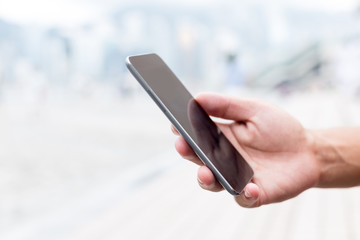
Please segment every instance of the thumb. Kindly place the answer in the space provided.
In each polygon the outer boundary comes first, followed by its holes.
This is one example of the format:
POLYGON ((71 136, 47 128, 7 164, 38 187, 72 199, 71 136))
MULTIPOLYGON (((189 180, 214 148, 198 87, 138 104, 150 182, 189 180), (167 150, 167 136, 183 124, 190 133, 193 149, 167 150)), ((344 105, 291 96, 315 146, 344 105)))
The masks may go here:
POLYGON ((238 98, 218 94, 208 93, 201 93, 195 98, 197 102, 201 105, 208 114, 212 116, 237 121, 245 121, 251 118, 256 112, 259 106, 258 101, 238 98))
POLYGON ((243 207, 250 208, 258 207, 261 205, 260 200, 260 191, 259 187, 256 184, 252 183, 248 183, 244 190, 239 196, 235 197, 236 202, 241 206, 243 207))

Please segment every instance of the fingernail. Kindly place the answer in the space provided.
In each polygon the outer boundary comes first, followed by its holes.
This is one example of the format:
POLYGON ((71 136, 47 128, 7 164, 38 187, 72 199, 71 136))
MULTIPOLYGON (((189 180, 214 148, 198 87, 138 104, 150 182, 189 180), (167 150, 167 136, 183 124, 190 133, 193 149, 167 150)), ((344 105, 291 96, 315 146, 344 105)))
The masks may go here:
POLYGON ((199 179, 198 180, 198 181, 200 185, 203 189, 210 190, 214 188, 215 186, 215 184, 213 183, 209 185, 208 185, 204 183, 199 179))
POLYGON ((252 194, 246 189, 244 194, 246 198, 250 199, 253 198, 252 194))
POLYGON ((198 177, 197 179, 200 185, 205 186, 205 185, 198 177))

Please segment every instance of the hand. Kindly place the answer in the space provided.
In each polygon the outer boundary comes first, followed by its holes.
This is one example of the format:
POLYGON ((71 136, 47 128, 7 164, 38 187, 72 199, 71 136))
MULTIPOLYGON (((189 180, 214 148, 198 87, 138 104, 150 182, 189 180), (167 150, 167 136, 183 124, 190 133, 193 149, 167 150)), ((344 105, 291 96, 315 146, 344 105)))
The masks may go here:
MULTIPOLYGON (((232 120, 229 124, 218 123, 219 127, 254 170, 254 177, 240 196, 235 197, 238 204, 245 207, 257 207, 262 205, 285 200, 293 197, 305 190, 316 185, 320 175, 314 152, 312 148, 312 137, 297 120, 284 111, 270 104, 257 100, 247 100, 213 94, 201 94, 196 99, 199 103, 210 116, 232 120)), ((201 166, 198 172, 198 180, 201 187, 211 191, 219 191, 223 189, 212 173, 200 160, 186 142, 180 135, 175 144, 177 150, 181 156, 201 166)), ((173 128, 174 133, 179 133, 173 128)))

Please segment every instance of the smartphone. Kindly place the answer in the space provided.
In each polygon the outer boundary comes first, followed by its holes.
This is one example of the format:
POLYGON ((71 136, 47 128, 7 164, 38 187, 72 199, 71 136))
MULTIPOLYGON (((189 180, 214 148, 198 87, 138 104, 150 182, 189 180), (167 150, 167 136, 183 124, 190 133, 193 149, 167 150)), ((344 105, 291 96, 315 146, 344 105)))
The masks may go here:
POLYGON ((203 108, 197 102, 190 93, 160 57, 155 54, 140 55, 127 57, 126 62, 128 69, 163 112, 178 131, 184 138, 200 159, 213 173, 220 184, 232 195, 239 195, 253 176, 253 170, 246 161, 234 147, 207 114, 203 108))

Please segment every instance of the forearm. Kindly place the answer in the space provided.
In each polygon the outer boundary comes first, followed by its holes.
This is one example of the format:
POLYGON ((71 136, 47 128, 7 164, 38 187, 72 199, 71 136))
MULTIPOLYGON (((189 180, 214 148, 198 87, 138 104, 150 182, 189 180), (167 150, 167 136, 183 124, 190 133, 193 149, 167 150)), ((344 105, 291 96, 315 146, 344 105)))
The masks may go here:
POLYGON ((312 148, 319 172, 319 180, 316 186, 319 187, 351 187, 360 185, 360 128, 333 128, 335 129, 317 130, 307 130, 311 136, 312 140, 311 142, 312 148))

